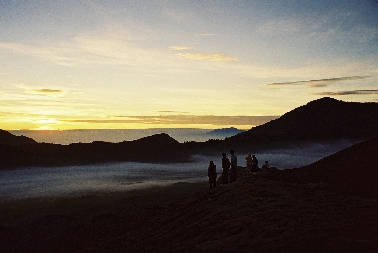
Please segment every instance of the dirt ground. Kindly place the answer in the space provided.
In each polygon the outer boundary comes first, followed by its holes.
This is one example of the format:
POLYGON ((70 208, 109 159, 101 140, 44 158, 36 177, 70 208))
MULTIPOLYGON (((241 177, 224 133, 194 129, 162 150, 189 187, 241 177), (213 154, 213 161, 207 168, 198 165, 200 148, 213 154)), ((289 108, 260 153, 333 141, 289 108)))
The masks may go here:
POLYGON ((237 181, 223 186, 219 185, 214 189, 209 190, 206 182, 199 184, 182 183, 171 186, 125 193, 112 194, 105 196, 89 196, 73 199, 47 200, 33 200, 1 204, 0 252, 7 252, 378 252, 378 198, 348 195, 328 190, 327 183, 298 183, 272 179, 271 174, 276 172, 267 170, 248 175, 243 167, 239 167, 237 181))
POLYGON ((138 191, 114 193, 100 196, 89 196, 67 199, 35 199, 4 203, 0 203, 0 252, 178 252, 343 252, 378 252, 378 163, 378 137, 369 141, 355 145, 308 166, 284 171, 269 169, 250 174, 242 167, 238 167, 238 178, 235 182, 210 189, 207 182, 194 184, 181 183, 165 187, 157 187, 138 191))

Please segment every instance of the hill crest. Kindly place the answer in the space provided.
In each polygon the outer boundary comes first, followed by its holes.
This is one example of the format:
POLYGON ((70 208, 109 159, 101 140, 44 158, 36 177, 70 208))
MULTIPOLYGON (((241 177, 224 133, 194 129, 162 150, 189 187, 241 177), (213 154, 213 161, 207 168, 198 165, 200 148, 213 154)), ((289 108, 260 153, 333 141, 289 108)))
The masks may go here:
POLYGON ((343 138, 360 139, 368 139, 376 136, 378 127, 378 103, 368 103, 346 102, 327 97, 312 101, 291 111, 276 119, 227 139, 235 143, 243 143, 248 142, 257 143, 292 140, 322 140, 343 138))
POLYGON ((7 131, 3 130, 0 129, 0 144, 5 145, 12 145, 10 146, 18 145, 34 143, 36 143, 36 141, 31 138, 24 136, 18 136, 14 135, 7 131))

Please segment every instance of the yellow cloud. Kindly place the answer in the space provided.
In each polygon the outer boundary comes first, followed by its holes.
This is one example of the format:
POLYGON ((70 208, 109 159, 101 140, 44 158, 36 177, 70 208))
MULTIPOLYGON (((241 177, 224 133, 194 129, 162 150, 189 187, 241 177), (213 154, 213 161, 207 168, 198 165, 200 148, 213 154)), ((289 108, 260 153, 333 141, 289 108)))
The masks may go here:
POLYGON ((194 53, 177 53, 179 54, 175 54, 180 58, 185 59, 196 60, 200 60, 219 61, 236 61, 239 59, 219 53, 213 54, 194 53))
POLYGON ((137 123, 143 125, 157 124, 182 125, 247 125, 253 126, 260 125, 275 119, 280 116, 226 116, 204 115, 168 115, 164 116, 160 116, 116 116, 115 119, 74 119, 66 120, 66 122, 75 123, 81 123, 102 124, 107 123, 126 124, 137 123))
POLYGON ((59 93, 63 92, 62 90, 52 89, 38 89, 34 90, 34 92, 41 93, 59 93))

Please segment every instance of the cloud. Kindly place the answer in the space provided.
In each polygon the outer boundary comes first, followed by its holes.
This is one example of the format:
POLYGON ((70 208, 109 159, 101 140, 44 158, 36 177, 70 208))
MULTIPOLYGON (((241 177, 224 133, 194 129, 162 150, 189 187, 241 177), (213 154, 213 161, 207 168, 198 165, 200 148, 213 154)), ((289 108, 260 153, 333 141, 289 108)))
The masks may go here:
POLYGON ((48 93, 46 94, 51 93, 62 93, 63 91, 64 90, 52 89, 37 89, 35 90, 34 91, 34 92, 39 93, 48 93))
POLYGON ((275 119, 280 116, 221 116, 207 115, 203 116, 193 115, 168 115, 166 116, 115 116, 122 119, 92 119, 66 120, 67 122, 76 123, 125 123, 148 124, 179 125, 235 125, 233 126, 242 125, 248 125, 253 126, 260 125, 275 119))
POLYGON ((69 49, 57 46, 56 47, 50 46, 41 47, 33 46, 17 43, 0 43, 0 49, 10 52, 28 56, 32 56, 40 59, 52 62, 58 65, 66 66, 71 65, 74 60, 72 57, 72 55, 76 54, 69 49))
POLYGON ((306 80, 300 81, 286 82, 272 83, 266 84, 264 85, 271 86, 276 86, 295 85, 307 85, 311 87, 326 87, 328 84, 338 82, 359 80, 368 78, 370 76, 349 76, 345 77, 333 78, 324 79, 306 80))
MULTIPOLYGON (((21 85, 16 85, 16 87, 23 89, 25 94, 32 95, 44 95, 51 96, 55 97, 64 95, 68 92, 67 91, 60 89, 39 88, 32 87, 28 87, 28 86, 24 84, 19 84, 21 85)), ((30 100, 30 97, 29 98, 30 100)))
POLYGON ((153 49, 149 50, 141 48, 121 38, 101 36, 78 36, 70 40, 47 45, 38 45, 38 46, 19 43, 0 43, 0 50, 14 54, 29 56, 58 65, 65 66, 112 65, 134 67, 138 67, 145 70, 147 65, 151 65, 155 66, 157 62, 163 58, 161 52, 153 49))
POLYGON ((193 49, 191 47, 181 46, 170 46, 169 49, 175 51, 180 51, 193 49))
POLYGON ((315 93, 316 95, 329 96, 335 96, 352 95, 378 95, 378 90, 351 90, 353 91, 348 91, 330 92, 325 92, 315 93))
POLYGON ((216 61, 236 61, 239 59, 219 53, 212 54, 202 53, 178 53, 177 56, 182 59, 197 60, 216 61))
POLYGON ((187 114, 188 112, 173 111, 169 110, 163 110, 161 111, 157 111, 160 113, 168 113, 183 114, 187 114))

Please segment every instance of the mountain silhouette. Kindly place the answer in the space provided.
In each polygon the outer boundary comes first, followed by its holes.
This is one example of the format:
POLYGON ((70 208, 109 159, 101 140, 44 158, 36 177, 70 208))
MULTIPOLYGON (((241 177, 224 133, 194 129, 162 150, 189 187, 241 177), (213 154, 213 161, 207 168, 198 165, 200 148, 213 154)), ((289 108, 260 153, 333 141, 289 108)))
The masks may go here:
POLYGON ((245 168, 238 167, 238 178, 236 182, 210 189, 206 189, 173 203, 168 207, 156 207, 154 211, 144 215, 134 229, 129 229, 117 237, 105 238, 101 243, 95 244, 84 252, 102 251, 107 252, 227 252, 356 252, 376 252, 377 246, 377 183, 378 137, 350 147, 310 165, 296 169, 280 170, 263 169, 253 174, 246 173, 245 168))
POLYGON ((0 145, 19 145, 32 143, 36 143, 36 141, 28 137, 24 136, 16 136, 12 134, 7 131, 3 130, 0 129, 0 145))
POLYGON ((298 168, 278 171, 270 175, 270 179, 280 179, 281 181, 304 184, 311 183, 318 183, 322 182, 327 184, 327 187, 344 194, 365 196, 372 197, 378 197, 378 189, 377 185, 378 179, 378 172, 377 168, 378 160, 378 136, 366 141, 359 143, 353 145, 336 153, 315 162, 309 165, 298 168))
POLYGON ((217 129, 207 132, 206 133, 206 134, 211 135, 228 135, 230 136, 238 134, 242 132, 244 132, 244 130, 240 130, 234 127, 229 127, 231 128, 223 128, 217 129))
POLYGON ((80 165, 101 163, 129 161, 134 162, 156 162, 160 163, 171 162, 183 162, 188 161, 189 155, 181 151, 179 142, 174 139, 167 134, 163 133, 146 137, 132 141, 126 141, 118 143, 113 143, 100 141, 96 141, 91 143, 74 143, 67 145, 44 143, 30 143, 22 145, 13 146, 9 145, 0 145, 0 169, 4 169, 26 167, 32 166, 37 167, 74 165, 80 165))
POLYGON ((366 139, 374 137, 378 134, 378 103, 368 103, 346 102, 341 101, 328 97, 312 101, 291 111, 276 119, 256 127, 232 137, 226 138, 226 141, 230 143, 260 143, 298 140, 303 141, 324 140, 328 140, 344 138, 357 139, 366 139))
POLYGON ((345 102, 326 97, 312 101, 285 114, 279 118, 236 135, 220 140, 211 140, 204 142, 192 142, 180 143, 165 133, 150 136, 133 141, 126 141, 118 143, 113 143, 98 141, 91 143, 75 143, 68 145, 37 143, 33 140, 24 136, 19 137, 2 130, 0 132, 0 169, 31 166, 52 166, 75 165, 125 161, 142 162, 188 162, 191 154, 219 154, 230 149, 243 150, 252 150, 277 147, 281 145, 288 147, 288 145, 296 145, 300 142, 309 143, 320 141, 332 141, 346 139, 354 140, 354 143, 377 136, 378 122, 378 103, 367 103, 345 102))

